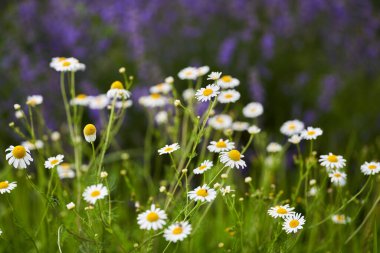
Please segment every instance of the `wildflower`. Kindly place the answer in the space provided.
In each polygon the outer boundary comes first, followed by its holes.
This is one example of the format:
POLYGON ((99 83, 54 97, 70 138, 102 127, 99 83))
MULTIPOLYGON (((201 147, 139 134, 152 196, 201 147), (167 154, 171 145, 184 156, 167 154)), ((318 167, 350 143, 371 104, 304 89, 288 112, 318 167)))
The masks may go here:
POLYGON ((282 146, 279 144, 275 142, 271 142, 271 144, 270 142, 266 148, 267 152, 272 153, 276 153, 281 151, 282 150, 282 146))
POLYGON ((179 106, 181 105, 181 101, 177 99, 177 100, 174 101, 174 106, 178 107, 179 106))
POLYGON ((16 182, 12 182, 10 183, 7 181, 1 181, 0 184, 0 194, 9 193, 14 189, 17 187, 17 183, 16 182))
POLYGON ((280 205, 273 207, 272 207, 268 210, 268 214, 274 218, 278 218, 279 217, 284 218, 295 213, 293 210, 294 210, 294 208, 289 206, 289 204, 285 204, 287 205, 280 205))
POLYGON ((73 72, 86 70, 85 69, 85 65, 79 62, 76 58, 72 57, 68 58, 62 57, 57 57, 53 58, 50 64, 50 67, 54 68, 56 71, 61 72, 65 72, 69 71, 73 72))
POLYGON ((346 224, 350 222, 351 220, 351 218, 343 214, 336 214, 331 217, 332 221, 337 224, 346 224))
POLYGON ((19 146, 11 146, 5 151, 9 153, 7 154, 6 155, 6 160, 8 160, 9 165, 13 165, 15 169, 23 169, 27 167, 33 159, 30 154, 30 153, 29 149, 21 145, 17 145, 19 146))
POLYGON ((262 115, 264 110, 262 105, 260 103, 254 102, 252 102, 248 104, 243 108, 243 115, 248 118, 255 118, 261 115, 262 115))
POLYGON ((166 191, 166 187, 164 186, 160 186, 159 191, 160 193, 161 191, 161 193, 166 191))
POLYGON ((195 90, 191 88, 187 88, 189 89, 184 90, 182 94, 182 98, 183 97, 185 101, 190 101, 195 95, 195 90))
POLYGON ((175 144, 167 145, 166 145, 162 148, 158 150, 159 155, 168 154, 173 152, 179 149, 180 149, 180 145, 177 143, 173 143, 175 144))
POLYGON ((58 141, 59 140, 61 136, 59 132, 57 131, 55 131, 51 133, 51 137, 50 135, 52 141, 58 141))
POLYGON ((232 192, 236 190, 232 190, 231 187, 232 186, 228 186, 220 188, 220 191, 224 197, 227 193, 228 194, 232 192))
POLYGON ((315 139, 319 136, 322 135, 323 131, 319 128, 310 127, 306 127, 308 128, 304 130, 301 132, 301 135, 302 139, 311 140, 315 139))
POLYGON ((300 135, 296 134, 294 135, 293 135, 289 138, 288 139, 289 142, 293 144, 299 144, 301 142, 302 138, 300 135))
POLYGON ((241 82, 237 79, 232 77, 233 76, 228 75, 224 75, 218 80, 217 84, 223 89, 233 88, 239 85, 240 83, 241 82))
POLYGON ((91 98, 84 94, 78 94, 76 97, 71 99, 70 104, 73 105, 85 106, 89 105, 90 99, 91 98))
POLYGON ((178 222, 171 225, 164 231, 164 236, 166 240, 172 242, 183 241, 191 232, 192 228, 190 224, 186 221, 181 221, 183 222, 178 222))
POLYGON ((144 106, 147 107, 153 108, 157 107, 161 107, 167 104, 168 100, 167 98, 158 93, 152 93, 151 95, 147 96, 143 96, 139 98, 139 103, 144 106))
POLYGON ((250 177, 246 177, 244 180, 245 183, 250 183, 252 180, 252 178, 250 177))
POLYGON ((285 135, 290 136, 301 133, 301 132, 304 128, 304 123, 296 119, 288 121, 287 121, 281 126, 280 131, 281 133, 285 135))
POLYGON ((109 99, 108 99, 107 95, 102 94, 94 97, 90 97, 89 100, 89 108, 95 110, 101 110, 105 108, 106 108, 109 103, 109 99))
POLYGON ((116 101, 115 106, 117 108, 123 108, 125 109, 131 107, 133 103, 132 100, 124 100, 122 101, 116 101))
POLYGON ((125 67, 121 67, 120 69, 119 67, 119 73, 122 74, 126 72, 126 71, 125 67))
POLYGON ((102 184, 98 184, 96 185, 88 186, 82 195, 85 200, 90 204, 94 205, 98 199, 104 199, 104 197, 108 195, 108 191, 106 187, 102 184))
POLYGON ((130 92, 125 89, 123 85, 120 81, 114 81, 111 85, 110 89, 107 92, 107 97, 111 99, 116 97, 117 98, 122 99, 126 99, 130 97, 130 92))
POLYGON ((198 69, 193 67, 187 67, 183 69, 178 73, 178 77, 182 80, 196 80, 198 76, 198 69))
POLYGON ((255 125, 251 125, 253 126, 250 126, 247 130, 249 134, 257 134, 261 132, 261 129, 255 125))
POLYGON ((43 97, 40 95, 31 95, 33 96, 28 96, 27 99, 26 104, 33 107, 37 105, 38 105, 42 104, 43 100, 43 97))
POLYGON ((318 188, 316 186, 312 186, 307 194, 309 196, 315 196, 318 192, 318 188))
POLYGON ((232 118, 228 115, 224 114, 220 114, 214 116, 209 119, 208 124, 213 128, 217 130, 223 130, 229 128, 232 124, 232 118))
POLYGON ((331 178, 331 182, 335 185, 340 186, 344 186, 346 183, 347 174, 343 172, 340 172, 336 170, 333 170, 333 171, 329 173, 329 177, 331 178))
POLYGON ((40 140, 35 140, 34 142, 30 141, 25 141, 21 143, 21 145, 30 150, 33 150, 42 149, 44 145, 42 141, 40 140))
POLYGON ((380 170, 380 163, 378 162, 366 162, 362 165, 361 166, 361 170, 363 174, 368 175, 372 175, 377 174, 380 170))
POLYGON ((155 116, 155 120, 158 125, 160 125, 166 123, 167 123, 168 119, 168 113, 165 111, 162 111, 158 112, 155 116))
POLYGON ((48 159, 44 164, 45 168, 50 169, 51 169, 60 164, 63 162, 64 155, 60 155, 62 154, 58 155, 57 156, 48 158, 48 159))
POLYGON ((19 110, 15 112, 15 116, 18 120, 19 119, 24 117, 24 112, 20 110, 19 110))
POLYGON ((209 66, 203 66, 201 67, 200 67, 196 70, 198 70, 198 77, 203 76, 209 72, 210 70, 209 66))
POLYGON ((321 165, 329 169, 338 169, 342 168, 346 165, 346 161, 342 156, 338 155, 334 155, 333 153, 329 153, 328 155, 321 155, 319 161, 321 165))
POLYGON ((57 168, 58 175, 60 179, 73 178, 75 177, 75 171, 73 169, 72 165, 68 163, 62 163, 58 165, 57 168))
POLYGON ((205 201, 209 202, 213 201, 216 197, 216 192, 214 189, 210 188, 205 184, 202 186, 200 186, 196 188, 192 191, 188 192, 188 196, 191 200, 204 202, 205 201))
POLYGON ((222 73, 223 72, 211 72, 211 74, 209 74, 207 80, 210 80, 217 81, 220 77, 222 73))
POLYGON ((235 131, 244 131, 248 129, 249 128, 249 124, 246 122, 236 121, 232 123, 232 129, 235 131))
POLYGON ((104 178, 103 179, 108 177, 108 173, 106 171, 102 171, 100 174, 100 178, 104 178))
POLYGON ((214 84, 209 84, 211 85, 207 85, 206 88, 202 88, 196 91, 195 96, 196 97, 198 101, 204 102, 209 101, 214 97, 216 97, 219 93, 219 86, 218 86, 214 84))
POLYGON ((151 93, 158 93, 167 94, 171 91, 172 87, 173 86, 169 83, 163 82, 165 83, 160 83, 156 85, 151 87, 150 90, 151 93))
POLYGON ((235 148, 235 146, 234 142, 231 142, 228 140, 219 139, 219 141, 211 141, 209 146, 207 147, 210 152, 214 152, 217 153, 222 152, 229 151, 235 148))
POLYGON ((171 76, 167 77, 166 77, 164 81, 165 83, 172 84, 174 83, 174 78, 171 76))
POLYGON ((244 154, 243 156, 238 150, 234 149, 233 150, 226 152, 221 152, 220 158, 220 162, 221 162, 227 166, 233 168, 237 167, 236 168, 238 169, 246 167, 246 165, 245 161, 240 158, 244 158, 244 154))
POLYGON ((18 104, 14 104, 14 108, 16 111, 21 109, 21 106, 18 104))
POLYGON ((209 160, 206 160, 202 162, 200 166, 193 170, 194 174, 202 174, 206 171, 210 169, 211 169, 212 165, 213 167, 213 162, 209 160))
POLYGON ((150 209, 138 215, 137 219, 138 223, 139 224, 141 229, 152 230, 150 229, 156 230, 161 229, 166 223, 167 216, 165 212, 159 208, 156 208, 154 204, 152 204, 150 209))
POLYGON ((66 205, 66 206, 68 210, 71 210, 75 208, 75 203, 71 202, 66 205))
POLYGON ((96 139, 96 131, 97 131, 95 126, 92 124, 88 124, 84 127, 83 132, 84 136, 86 141, 90 143, 94 142, 96 139))
POLYGON ((286 217, 283 226, 283 230, 285 230, 287 234, 292 233, 296 233, 298 230, 303 229, 303 225, 305 224, 305 220, 301 213, 296 213, 286 217))

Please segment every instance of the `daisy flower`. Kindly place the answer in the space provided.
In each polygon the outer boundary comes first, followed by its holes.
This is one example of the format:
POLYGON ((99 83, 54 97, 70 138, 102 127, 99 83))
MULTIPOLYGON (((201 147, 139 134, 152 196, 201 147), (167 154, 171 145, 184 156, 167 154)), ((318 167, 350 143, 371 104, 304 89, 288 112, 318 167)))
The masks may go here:
POLYGON ((209 84, 211 85, 207 85, 206 88, 202 88, 196 91, 195 96, 199 102, 200 101, 203 102, 210 101, 211 99, 219 94, 219 86, 218 86, 214 84, 209 84))
POLYGON ((97 131, 96 127, 92 124, 88 124, 84 127, 83 132, 84 136, 86 141, 90 143, 94 142, 96 139, 96 131, 97 131))
POLYGON ((35 140, 34 143, 30 141, 25 141, 21 143, 21 145, 30 150, 34 150, 43 148, 44 145, 42 141, 40 140, 35 140))
POLYGON ((14 189, 17 187, 17 183, 16 182, 12 182, 10 183, 7 181, 3 181, 1 182, 0 183, 0 194, 9 193, 14 189))
POLYGON ((233 88, 239 85, 240 83, 241 82, 237 79, 232 77, 233 76, 228 75, 224 75, 218 80, 217 84, 223 89, 233 88))
POLYGON ((143 96, 139 98, 139 103, 144 106, 147 107, 153 108, 157 107, 161 107, 167 104, 168 100, 166 97, 158 93, 152 93, 151 95, 147 96, 143 96))
POLYGON ((169 154, 179 149, 180 149, 180 145, 177 143, 173 143, 175 144, 167 145, 166 145, 162 148, 158 150, 159 155, 168 154, 169 154))
POLYGON ((58 175, 60 179, 73 178, 75 177, 75 172, 72 165, 68 163, 62 163, 58 165, 57 168, 58 175))
POLYGON ((171 225, 166 229, 164 231, 164 236, 166 240, 172 242, 183 241, 191 232, 192 228, 190 224, 186 221, 181 221, 183 222, 178 222, 171 225))
POLYGON ((70 71, 74 72, 82 70, 82 71, 85 70, 85 65, 79 62, 76 58, 72 57, 68 58, 62 57, 56 57, 54 58, 53 58, 50 64, 50 67, 54 68, 56 71, 61 72, 65 72, 70 71))
POLYGON ((211 141, 209 146, 207 147, 210 152, 214 152, 217 153, 222 152, 229 151, 235 148, 235 143, 228 140, 219 139, 219 141, 211 141))
POLYGON ((298 230, 303 229, 303 225, 305 224, 305 220, 301 213, 296 213, 286 217, 283 225, 283 230, 285 230, 287 234, 292 233, 296 233, 298 230))
POLYGON ((213 128, 217 130, 221 130, 229 128, 232 124, 232 118, 228 115, 224 114, 220 114, 212 117, 208 120, 208 124, 213 128))
POLYGON ((102 184, 98 184, 96 185, 88 186, 82 195, 85 200, 86 201, 90 204, 94 205, 98 199, 102 199, 106 196, 108 195, 108 191, 106 187, 102 184))
POLYGON ((107 92, 107 97, 111 99, 117 97, 115 98, 122 99, 126 99, 130 97, 130 92, 125 89, 124 88, 123 84, 119 81, 114 81, 111 85, 110 89, 107 92))
POLYGON ((158 112, 155 116, 155 120, 158 125, 160 125, 168 122, 168 113, 165 111, 162 111, 158 112))
POLYGON ((261 132, 261 129, 255 125, 251 125, 253 126, 250 126, 247 130, 249 134, 257 134, 261 132))
POLYGON ((336 214, 331 217, 332 221, 337 224, 346 224, 350 222, 351 220, 351 218, 343 214, 336 214))
POLYGON ((218 101, 221 103, 234 103, 239 100, 241 95, 240 94, 238 91, 231 89, 229 90, 221 91, 220 95, 218 97, 218 101))
POLYGON ((86 106, 88 105, 90 101, 90 97, 86 96, 88 95, 82 94, 78 94, 75 98, 71 99, 70 104, 73 105, 86 106))
POLYGON ((243 115, 248 118, 255 118, 263 114, 264 109, 263 108, 262 104, 256 102, 252 102, 248 104, 243 108, 243 115))
POLYGON ((151 87, 150 90, 151 93, 158 93, 167 94, 171 91, 172 87, 171 84, 167 83, 161 83, 151 87))
POLYGON ((208 160, 206 160, 202 162, 200 166, 193 170, 194 174, 202 174, 206 171, 210 169, 211 169, 212 165, 213 167, 213 162, 208 160))
POLYGON ((338 169, 342 168, 346 165, 346 161, 342 156, 338 155, 334 155, 333 153, 329 153, 328 155, 321 155, 319 161, 321 165, 329 169, 338 169))
POLYGON ((215 81, 219 79, 222 73, 223 72, 211 72, 211 74, 209 74, 207 80, 213 80, 215 81))
POLYGON ((319 136, 322 135, 323 131, 319 128, 310 127, 306 127, 308 128, 304 130, 301 132, 301 135, 302 139, 311 140, 315 139, 319 136))
POLYGON ((237 167, 236 168, 238 169, 246 167, 246 165, 245 161, 240 158, 244 158, 244 154, 243 156, 238 150, 234 149, 233 150, 226 152, 221 152, 220 158, 220 162, 221 162, 227 166, 233 168, 237 167))
POLYGON ((294 135, 293 135, 289 138, 288 139, 289 142, 293 144, 299 144, 301 142, 302 138, 300 135, 296 134, 294 135))
POLYGON ((340 186, 344 186, 346 184, 347 174, 343 172, 340 172, 336 170, 334 170, 330 173, 329 174, 330 179, 331 177, 331 182, 335 185, 340 186))
POLYGON ((46 160, 45 163, 45 168, 49 169, 53 168, 58 165, 62 163, 63 161, 64 155, 60 155, 62 154, 58 155, 57 156, 48 158, 47 162, 46 160))
POLYGON ((184 80, 196 80, 198 76, 198 69, 193 67, 187 67, 183 69, 178 73, 178 75, 179 79, 184 80))
POLYGON ((188 192, 188 196, 191 200, 204 202, 205 201, 209 202, 213 201, 216 197, 216 193, 217 194, 215 190, 209 187, 205 184, 202 186, 200 186, 196 188, 192 191, 188 192))
POLYGON ((164 81, 165 83, 172 84, 174 83, 174 78, 171 76, 169 76, 165 78, 164 81))
POLYGON ((183 97, 185 101, 190 101, 195 95, 195 90, 191 88, 187 88, 189 89, 184 90, 182 94, 182 98, 183 97))
POLYGON ((137 219, 138 223, 139 224, 141 229, 152 230, 150 229, 156 230, 161 229, 166 223, 167 216, 164 210, 159 209, 161 208, 156 208, 154 204, 152 204, 150 210, 148 210, 138 215, 137 219))
POLYGON ((133 103, 132 100, 126 100, 122 101, 118 101, 115 103, 115 107, 118 108, 123 108, 125 109, 131 107, 133 103))
POLYGON ((284 122, 280 129, 280 132, 285 135, 290 136, 297 134, 299 134, 304 128, 304 123, 296 119, 288 121, 284 122))
POLYGON ((380 170, 380 163, 378 162, 366 162, 362 165, 361 166, 361 170, 363 174, 368 175, 372 175, 377 174, 380 170))
POLYGON ((249 124, 246 122, 236 121, 232 123, 232 126, 231 126, 234 131, 241 131, 239 132, 247 130, 249 128, 249 124))
POLYGON ((228 186, 220 188, 220 192, 221 192, 224 197, 225 195, 235 191, 236 190, 232 190, 231 187, 231 186, 228 186))
POLYGON ((271 142, 271 144, 270 142, 266 148, 267 152, 272 153, 276 153, 281 151, 282 150, 282 146, 279 144, 275 142, 271 142))
POLYGON ((109 103, 109 99, 108 99, 107 95, 102 94, 94 97, 89 97, 89 104, 88 104, 90 109, 97 110, 102 110, 102 109, 106 108, 109 103))
POLYGON ((198 73, 198 77, 203 76, 209 72, 210 70, 209 66, 204 66, 197 68, 198 73))
POLYGON ((28 96, 27 99, 26 104, 33 107, 37 105, 39 105, 43 103, 43 97, 40 95, 31 95, 33 96, 28 96))
POLYGON ((290 215, 294 215, 296 213, 292 210, 294 210, 294 208, 289 206, 289 204, 285 204, 287 205, 280 205, 273 207, 272 207, 268 210, 268 214, 274 218, 278 218, 279 217, 284 218, 290 215))
POLYGON ((6 160, 8 160, 9 165, 13 165, 15 169, 23 169, 27 167, 33 160, 33 158, 31 157, 29 149, 21 145, 17 145, 19 146, 11 146, 5 151, 9 153, 7 154, 6 155, 6 160))

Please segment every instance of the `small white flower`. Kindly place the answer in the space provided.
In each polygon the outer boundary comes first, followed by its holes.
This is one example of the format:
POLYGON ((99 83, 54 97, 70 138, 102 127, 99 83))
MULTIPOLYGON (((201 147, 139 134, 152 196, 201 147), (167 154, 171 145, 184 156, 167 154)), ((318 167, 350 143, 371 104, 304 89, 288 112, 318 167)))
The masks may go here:
POLYGON ((106 171, 102 171, 100 174, 100 178, 107 178, 108 177, 108 173, 106 171))
POLYGON ((213 164, 213 162, 209 160, 207 160, 203 161, 200 165, 200 166, 193 170, 194 174, 202 174, 206 171, 212 168, 213 164))
POLYGON ((283 230, 285 230, 287 234, 292 233, 296 233, 298 230, 303 229, 303 225, 305 224, 305 220, 301 213, 297 213, 286 217, 283 226, 283 230))
POLYGON ((71 99, 70 104, 73 105, 85 106, 89 105, 90 99, 91 97, 88 96, 84 94, 78 94, 75 98, 71 99))
POLYGON ((30 150, 35 150, 42 149, 44 145, 42 141, 40 140, 35 140, 34 143, 31 141, 25 141, 21 143, 21 145, 30 150))
POLYGON ((317 192, 318 194, 318 188, 316 186, 312 186, 314 187, 311 187, 307 195, 310 196, 316 196, 317 192))
POLYGON ((247 130, 249 134, 257 134, 261 132, 261 129, 255 125, 251 125, 253 126, 250 126, 247 130))
POLYGON ((183 241, 191 232, 192 228, 190 224, 186 221, 181 221, 183 222, 178 222, 171 225, 164 231, 164 236, 167 241, 172 242, 183 241))
POLYGON ((203 66, 201 67, 200 67, 196 70, 198 70, 198 77, 203 76, 209 72, 210 70, 209 66, 203 66))
POLYGON ((317 139, 317 137, 323 134, 323 133, 322 129, 318 128, 311 127, 307 127, 307 129, 303 130, 301 133, 302 140, 303 139, 308 140, 312 140, 317 139))
POLYGON ((171 76, 167 77, 166 77, 164 81, 165 83, 172 84, 174 83, 174 78, 171 76))
POLYGON ((183 97, 185 101, 189 101, 192 100, 195 95, 195 90, 191 88, 187 88, 189 89, 184 90, 182 94, 182 98, 183 97))
POLYGON ((141 229, 150 230, 157 230, 162 228, 166 223, 167 216, 165 212, 159 208, 156 208, 154 204, 152 204, 150 209, 138 215, 137 220, 139 225, 141 229))
POLYGON ((15 169, 25 169, 33 160, 33 159, 30 154, 30 150, 28 148, 21 145, 17 145, 19 146, 11 146, 7 149, 6 150, 7 154, 6 155, 6 160, 8 160, 9 165, 13 165, 15 169))
POLYGON ((133 101, 131 100, 125 100, 121 101, 116 101, 115 106, 117 108, 123 108, 125 109, 131 107, 133 105, 133 101))
POLYGON ((71 202, 66 205, 66 206, 68 210, 71 210, 75 208, 75 203, 71 202))
POLYGON ((296 119, 288 121, 287 121, 281 126, 280 131, 281 133, 285 135, 290 136, 301 133, 301 132, 304 128, 304 123, 296 119))
POLYGON ((50 135, 52 141, 58 141, 59 140, 61 136, 59 132, 57 131, 55 131, 51 133, 51 137, 50 135))
POLYGON ((252 178, 250 177, 246 177, 244 180, 245 183, 250 183, 252 180, 252 178))
POLYGON ((25 116, 23 111, 21 110, 19 110, 15 112, 15 117, 18 119, 23 118, 25 116))
POLYGON ((182 80, 196 80, 198 76, 198 69, 193 67, 187 67, 183 69, 178 73, 178 77, 182 80))
POLYGON ((380 170, 380 163, 378 162, 366 162, 362 165, 361 166, 361 170, 363 174, 368 175, 373 175, 377 174, 380 170))
POLYGON ((188 192, 188 196, 191 200, 204 202, 205 201, 209 202, 213 201, 216 197, 216 193, 217 194, 215 190, 209 187, 205 184, 202 186, 200 186, 196 188, 192 191, 188 192))
POLYGON ((160 193, 161 191, 161 193, 166 191, 166 187, 164 186, 160 186, 159 191, 160 193))
POLYGON ((107 95, 102 94, 94 97, 89 97, 89 108, 95 110, 101 110, 105 108, 106 108, 109 103, 109 97, 108 99, 107 95))
POLYGON ((252 102, 248 104, 243 108, 243 115, 248 118, 255 118, 263 114, 264 109, 263 108, 262 104, 256 102, 252 102))
POLYGON ((343 214, 336 214, 331 217, 332 221, 337 224, 346 224, 350 222, 351 220, 351 218, 343 214))
POLYGON ((237 79, 232 77, 233 76, 228 75, 224 75, 219 79, 217 83, 222 89, 226 89, 233 88, 239 85, 240 83, 241 82, 237 79))
POLYGON ((346 161, 342 156, 338 155, 334 155, 333 153, 329 153, 328 155, 321 155, 319 161, 321 165, 329 169, 338 169, 342 168, 346 165, 346 161))
POLYGON ((79 62, 76 58, 72 57, 68 58, 62 57, 57 57, 53 58, 49 66, 59 72, 65 72, 69 71, 72 72, 81 71, 85 70, 85 65, 79 62))
POLYGON ((131 93, 127 90, 124 88, 123 84, 119 81, 114 81, 111 85, 110 89, 107 92, 107 97, 111 99, 115 98, 115 97, 119 99, 127 99, 130 97, 131 93))
POLYGON ((17 183, 16 182, 12 182, 10 183, 7 181, 3 181, 1 182, 0 183, 0 194, 9 193, 14 189, 17 187, 17 183))
POLYGON ((168 122, 168 113, 165 111, 162 111, 158 112, 155 116, 155 120, 158 125, 164 124, 168 122))
POLYGON ((267 152, 272 153, 276 153, 281 151, 282 150, 282 146, 279 144, 275 142, 271 142, 271 144, 270 142, 266 148, 267 152))
POLYGON ((108 195, 108 191, 106 187, 102 184, 98 184, 96 185, 92 185, 87 187, 82 195, 85 200, 90 204, 94 205, 95 204, 97 200, 101 199, 105 199, 103 198, 108 195))
POLYGON ((169 83, 163 82, 165 83, 160 83, 156 85, 151 87, 150 90, 151 93, 157 93, 168 94, 172 89, 172 85, 169 83))
POLYGON ((227 152, 221 152, 220 155, 220 162, 231 168, 235 168, 236 167, 238 169, 246 167, 246 165, 245 161, 240 158, 244 158, 244 154, 243 156, 238 150, 234 149, 227 152))
POLYGON ((202 88, 196 91, 195 96, 196 97, 198 101, 204 102, 209 101, 214 97, 216 97, 219 93, 219 86, 218 86, 214 84, 209 84, 211 85, 207 85, 206 88, 202 88))
POLYGON ((232 123, 232 118, 228 115, 224 114, 220 114, 212 117, 208 120, 208 124, 213 128, 217 130, 223 130, 228 128, 231 127, 232 123))
POLYGON ((147 96, 143 96, 139 98, 139 103, 144 106, 150 108, 161 107, 165 106, 168 102, 168 98, 158 93, 152 93, 151 95, 147 96))
POLYGON ((294 135, 293 135, 289 138, 288 139, 289 142, 293 144, 299 144, 301 142, 302 138, 300 135, 296 134, 294 135))
POLYGON ((294 210, 294 208, 289 206, 289 204, 285 204, 287 205, 280 205, 273 207, 272 207, 268 210, 268 214, 274 218, 278 218, 279 217, 284 218, 295 213, 293 210, 294 210))
POLYGON ((232 123, 232 129, 235 131, 241 131, 239 132, 245 131, 249 128, 249 124, 246 122, 238 121, 236 121, 232 123))
POLYGON ((228 186, 220 188, 220 191, 224 197, 227 193, 228 194, 232 192, 236 190, 232 190, 231 187, 232 186, 228 186))
POLYGON ((331 178, 331 182, 335 185, 340 186, 344 186, 346 183, 347 175, 346 173, 335 170, 334 170, 329 173, 329 177, 331 178))
POLYGON ((167 145, 166 145, 162 148, 158 150, 159 155, 168 154, 173 152, 179 149, 180 149, 180 145, 177 143, 173 143, 175 144, 167 145))
POLYGON ((86 141, 90 143, 93 143, 96 139, 96 131, 97 131, 96 127, 92 124, 88 124, 84 127, 83 132, 84 136, 86 141))
POLYGON ((214 152, 217 153, 222 152, 229 151, 235 148, 235 146, 234 142, 231 142, 228 140, 219 139, 219 141, 211 141, 209 146, 207 147, 210 152, 214 152))
POLYGON ((211 72, 211 74, 209 74, 207 80, 213 80, 215 81, 219 79, 222 73, 223 72, 211 72))
POLYGON ((38 105, 42 104, 43 100, 43 97, 40 95, 31 95, 33 96, 28 96, 27 99, 26 104, 33 107, 37 105, 38 105))
POLYGON ((44 164, 45 168, 50 169, 51 169, 60 164, 63 162, 64 155, 60 155, 62 154, 58 155, 57 156, 48 158, 48 159, 44 164))
POLYGON ((62 163, 58 165, 57 168, 58 175, 60 179, 73 178, 75 177, 75 171, 73 169, 72 165, 68 163, 62 163))
POLYGON ((174 101, 174 106, 178 107, 179 106, 181 105, 181 101, 177 99, 177 100, 174 101))

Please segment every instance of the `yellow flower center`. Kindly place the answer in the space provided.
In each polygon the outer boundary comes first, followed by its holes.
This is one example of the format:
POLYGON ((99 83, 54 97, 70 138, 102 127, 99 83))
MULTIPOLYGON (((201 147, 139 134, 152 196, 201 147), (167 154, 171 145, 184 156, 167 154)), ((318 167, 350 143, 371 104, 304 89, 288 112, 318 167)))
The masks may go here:
POLYGON ((373 170, 377 168, 377 166, 372 164, 367 167, 372 170, 373 170))
POLYGON ((221 78, 223 82, 231 82, 232 81, 232 77, 230 75, 226 75, 221 78))
POLYGON ((337 215, 337 217, 336 217, 338 221, 342 221, 341 222, 345 221, 345 216, 343 215, 337 215))
POLYGON ((65 67, 67 67, 71 65, 71 63, 69 61, 65 61, 61 64, 65 67))
POLYGON ((60 166, 61 169, 65 170, 69 170, 71 167, 69 163, 62 163, 60 166))
POLYGON ((231 160, 235 161, 239 161, 241 156, 240 152, 237 150, 232 150, 230 151, 229 151, 228 155, 231 160))
POLYGON ((226 148, 227 146, 225 142, 223 140, 219 140, 216 144, 216 147, 219 148, 226 148))
POLYGON ((207 168, 207 166, 205 165, 201 165, 199 168, 199 170, 203 170, 207 168))
POLYGON ((193 71, 189 70, 185 72, 185 76, 187 76, 188 77, 193 75, 193 71))
POLYGON ((173 150, 173 148, 171 147, 167 147, 163 150, 166 152, 169 152, 173 150))
POLYGON ((158 214, 155 212, 150 212, 146 217, 146 219, 150 222, 154 222, 158 220, 159 218, 158 214))
POLYGON ((336 173, 333 175, 337 178, 340 178, 341 176, 341 174, 340 173, 336 173))
POLYGON ((295 124, 293 123, 291 123, 288 128, 288 129, 293 130, 296 128, 295 124))
POLYGON ((172 231, 172 232, 174 235, 178 235, 182 233, 183 232, 183 228, 181 227, 175 227, 172 231))
POLYGON ((314 135, 315 135, 316 132, 314 130, 310 130, 306 133, 311 136, 314 135))
POLYGON ((224 119, 221 117, 217 117, 216 120, 218 123, 224 123, 224 119))
POLYGON ((90 135, 94 135, 96 132, 96 127, 92 124, 87 124, 84 128, 83 133, 84 131, 84 135, 88 136, 90 135))
POLYGON ((51 163, 53 165, 55 165, 60 161, 56 159, 52 160, 51 163))
POLYGON ((2 181, 4 182, 0 182, 0 189, 7 189, 9 185, 10 184, 6 181, 2 181))
POLYGON ((75 97, 78 99, 84 99, 88 96, 84 94, 83 94, 79 94, 75 97))
POLYGON ((111 89, 124 89, 123 84, 119 81, 114 81, 111 85, 111 89))
POLYGON ((208 195, 208 193, 206 189, 199 189, 196 193, 197 195, 203 197, 207 197, 208 195))
POLYGON ((213 92, 213 90, 209 88, 205 88, 207 89, 204 89, 203 94, 205 96, 210 96, 213 92))
POLYGON ((296 228, 299 224, 299 221, 295 219, 294 219, 289 222, 289 226, 292 228, 296 228))
POLYGON ((338 160, 337 156, 333 155, 329 155, 327 158, 328 161, 332 163, 334 163, 338 162, 338 160))
POLYGON ((226 93, 224 97, 227 99, 229 99, 233 97, 233 95, 229 93, 227 95, 226 93))
POLYGON ((280 214, 286 214, 289 212, 284 208, 280 207, 277 209, 277 213, 280 214))
POLYGON ((100 195, 100 191, 98 190, 94 190, 96 191, 91 192, 91 196, 94 197, 96 197, 100 195))
POLYGON ((65 61, 67 59, 64 57, 59 57, 58 60, 60 62, 65 61))
POLYGON ((160 83, 156 85, 156 88, 161 89, 164 87, 164 83, 160 83))
POLYGON ((152 99, 158 99, 162 96, 161 95, 157 93, 153 93, 150 95, 152 99))
POLYGON ((22 146, 19 145, 13 148, 15 149, 12 150, 12 154, 15 158, 20 159, 25 157, 26 155, 26 149, 22 146))

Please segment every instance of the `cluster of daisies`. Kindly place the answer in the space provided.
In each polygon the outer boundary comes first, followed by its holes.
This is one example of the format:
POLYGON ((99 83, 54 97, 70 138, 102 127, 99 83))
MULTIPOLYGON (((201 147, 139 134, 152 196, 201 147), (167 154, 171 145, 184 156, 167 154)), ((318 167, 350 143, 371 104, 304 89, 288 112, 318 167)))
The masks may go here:
POLYGON ((274 218, 282 218, 284 221, 282 227, 288 234, 291 233, 296 233, 298 230, 303 229, 303 225, 304 225, 306 221, 304 217, 301 213, 297 213, 293 211, 295 209, 287 204, 285 205, 280 205, 273 207, 272 207, 268 210, 268 214, 274 218))

